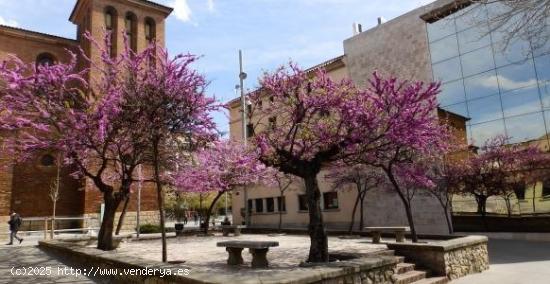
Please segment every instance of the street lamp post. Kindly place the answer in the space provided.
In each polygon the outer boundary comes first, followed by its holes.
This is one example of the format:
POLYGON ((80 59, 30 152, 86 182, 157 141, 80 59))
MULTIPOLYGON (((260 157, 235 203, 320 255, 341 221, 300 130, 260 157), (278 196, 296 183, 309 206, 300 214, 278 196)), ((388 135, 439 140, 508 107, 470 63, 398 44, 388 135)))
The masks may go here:
MULTIPOLYGON (((246 123, 247 114, 246 103, 247 105, 246 98, 244 88, 244 81, 247 77, 247 75, 243 69, 243 61, 242 50, 239 50, 239 82, 240 82, 239 86, 241 97, 242 119, 242 135, 243 143, 246 147, 247 143, 247 121, 246 123)), ((243 187, 244 195, 243 193, 245 212, 245 225, 249 225, 249 220, 248 195, 248 191, 246 185, 243 187)))

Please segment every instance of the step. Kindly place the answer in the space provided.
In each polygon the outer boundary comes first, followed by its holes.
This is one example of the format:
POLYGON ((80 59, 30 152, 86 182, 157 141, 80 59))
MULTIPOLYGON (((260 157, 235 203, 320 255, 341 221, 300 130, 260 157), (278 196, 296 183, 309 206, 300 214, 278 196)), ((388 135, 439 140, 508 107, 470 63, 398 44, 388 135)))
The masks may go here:
POLYGON ((397 274, 402 274, 411 271, 413 271, 415 267, 415 264, 411 263, 406 263, 402 262, 404 263, 398 263, 395 270, 397 274))
POLYGON ((405 257, 403 256, 395 256, 395 259, 396 257, 398 263, 403 263, 405 261, 405 257))
POLYGON ((395 280, 394 284, 409 284, 423 279, 427 276, 425 271, 420 271, 414 270, 401 274, 397 274, 393 276, 395 276, 395 280))
POLYGON ((427 278, 416 281, 411 283, 412 284, 445 284, 449 282, 449 281, 447 277, 429 277, 431 278, 427 278))

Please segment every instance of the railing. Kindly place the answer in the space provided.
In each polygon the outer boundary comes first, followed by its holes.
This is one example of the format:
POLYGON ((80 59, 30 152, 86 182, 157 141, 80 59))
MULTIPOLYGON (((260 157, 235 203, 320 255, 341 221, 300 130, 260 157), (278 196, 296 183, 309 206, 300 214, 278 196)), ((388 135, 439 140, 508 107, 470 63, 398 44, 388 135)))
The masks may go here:
MULTIPOLYGON (((28 226, 31 230, 20 231, 27 233, 44 233, 44 239, 48 239, 48 234, 51 239, 55 238, 55 233, 83 232, 91 233, 95 230, 97 230, 100 228, 93 227, 90 221, 97 218, 87 217, 54 217, 56 218, 48 217, 28 217, 23 219, 23 222, 29 224, 28 226), (55 229, 57 221, 63 221, 66 220, 77 220, 88 221, 86 227, 78 228, 59 229, 55 229), (39 227, 43 230, 34 230, 32 229, 38 226, 33 226, 33 221, 35 225, 37 221, 40 222, 39 227)), ((0 233, 0 234, 5 235, 10 233, 0 233)))

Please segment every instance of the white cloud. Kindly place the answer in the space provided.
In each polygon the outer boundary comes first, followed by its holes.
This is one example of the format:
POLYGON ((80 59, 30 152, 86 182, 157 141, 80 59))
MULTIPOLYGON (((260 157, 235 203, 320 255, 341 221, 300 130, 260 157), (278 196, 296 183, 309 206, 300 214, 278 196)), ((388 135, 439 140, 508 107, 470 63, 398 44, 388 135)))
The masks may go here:
POLYGON ((191 20, 191 16, 192 12, 187 2, 187 0, 175 0, 171 3, 174 9, 174 14, 176 18, 184 22, 188 22, 191 20))
POLYGON ((1 25, 16 27, 20 25, 16 22, 18 21, 8 19, 4 19, 4 18, 0 16, 0 25, 1 25))
POLYGON ((500 83, 500 88, 504 90, 511 90, 533 85, 537 83, 536 79, 531 78, 531 79, 524 81, 517 81, 506 77, 501 75, 494 75, 481 79, 479 79, 477 83, 482 86, 496 89, 498 88, 497 81, 499 85, 500 83))

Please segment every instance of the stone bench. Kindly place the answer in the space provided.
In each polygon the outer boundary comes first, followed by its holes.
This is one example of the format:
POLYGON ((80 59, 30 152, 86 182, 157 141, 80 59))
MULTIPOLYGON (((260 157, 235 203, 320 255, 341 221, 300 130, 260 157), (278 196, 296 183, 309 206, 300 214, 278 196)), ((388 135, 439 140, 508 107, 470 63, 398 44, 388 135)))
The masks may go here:
POLYGON ((410 232, 410 227, 404 226, 396 226, 394 227, 365 227, 365 231, 373 233, 372 234, 372 242, 375 243, 380 243, 381 235, 383 233, 394 233, 396 238, 396 242, 404 242, 405 240, 405 233, 410 232))
POLYGON ((227 236, 231 233, 232 233, 236 236, 240 236, 241 234, 241 229, 246 227, 242 225, 222 225, 221 228, 222 228, 223 236, 227 236))
POLYGON ((218 247, 226 247, 226 251, 228 252, 229 256, 227 260, 227 265, 238 265, 243 264, 243 261, 241 253, 244 248, 248 248, 250 253, 252 254, 252 261, 251 266, 254 268, 264 268, 268 267, 268 262, 266 257, 269 247, 275 247, 279 246, 279 242, 269 241, 225 241, 216 243, 218 247))

